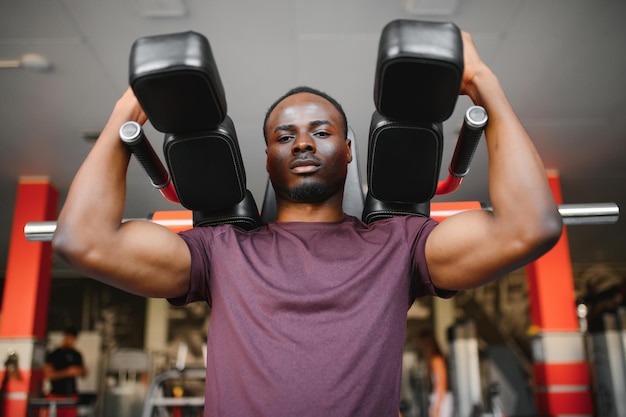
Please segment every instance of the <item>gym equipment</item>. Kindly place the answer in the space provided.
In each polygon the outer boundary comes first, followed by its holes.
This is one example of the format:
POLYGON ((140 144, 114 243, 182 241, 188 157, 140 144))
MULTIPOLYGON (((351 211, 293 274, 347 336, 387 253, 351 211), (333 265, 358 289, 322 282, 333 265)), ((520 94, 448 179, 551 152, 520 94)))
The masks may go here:
POLYGON ((487 122, 488 118, 487 114, 484 108, 480 106, 472 106, 466 112, 459 136, 452 159, 449 166, 449 174, 447 180, 440 180, 437 184, 436 195, 441 195, 450 193, 458 189, 464 177, 469 173, 470 165, 487 122))
POLYGON ((430 122, 442 122, 450 117, 458 97, 463 73, 463 45, 459 28, 451 22, 432 22, 400 19, 392 21, 383 28, 379 44, 374 87, 374 101, 377 109, 381 116, 391 119, 430 122))
MULTIPOLYGON (((384 28, 380 40, 374 92, 376 111, 372 117, 368 154, 368 194, 361 216, 367 223, 394 215, 418 214, 428 216, 431 198, 437 193, 442 194, 454 191, 465 176, 487 119, 484 109, 476 106, 468 110, 451 165, 449 180, 438 185, 438 179, 443 143, 441 122, 447 119, 454 109, 463 73, 462 41, 459 29, 455 24, 396 19, 384 28)), ((243 228, 254 228, 260 223, 253 213, 241 209, 240 202, 247 210, 257 206, 245 186, 245 174, 232 121, 228 118, 224 92, 208 41, 203 35, 191 32, 145 37, 137 40, 131 49, 130 78, 131 85, 150 120, 157 129, 166 133, 164 151, 178 201, 185 207, 194 210, 194 226, 202 226, 244 220, 243 228)), ((166 192, 169 181, 154 152, 139 141, 142 137, 136 125, 123 126, 121 135, 151 177, 153 185, 172 201, 176 201, 172 192, 166 192), (132 140, 125 140, 124 129, 130 129, 132 140)), ((273 191, 269 183, 266 190, 265 212, 271 209, 273 191)), ((262 221, 270 220, 274 215, 265 214, 262 221)))
POLYGON ((129 80, 132 88, 154 127, 161 132, 184 134, 209 130, 224 120, 227 110, 224 88, 207 38, 197 32, 187 32, 141 37, 132 44, 130 59, 129 80))
MULTIPOLYGON (((188 350, 187 344, 183 342, 179 345, 176 360, 175 368, 158 374, 152 381, 146 393, 146 400, 141 411, 141 417, 164 416, 180 417, 185 416, 201 416, 204 408, 204 389, 206 378, 206 367, 185 367, 188 350)), ((203 345, 204 364, 206 362, 206 345, 203 345)))
MULTIPOLYGON (((180 33, 142 37, 135 41, 131 49, 129 75, 130 85, 154 127, 165 134, 163 150, 177 199, 183 206, 194 212, 194 226, 206 226, 232 222, 245 229, 252 229, 260 224, 259 212, 251 193, 247 190, 245 172, 234 125, 228 116, 224 89, 207 39, 199 33, 188 31, 180 33)), ((148 173, 159 173, 151 178, 154 185, 165 182, 164 170, 156 154, 150 150, 144 135, 135 134, 130 149, 148 173)), ((126 127, 133 133, 138 132, 136 126, 126 127)))
MULTIPOLYGON (((356 164, 350 169, 346 185, 344 208, 348 213, 362 218, 367 223, 391 216, 415 214, 429 217, 432 196, 451 193, 456 190, 467 173, 488 118, 483 107, 473 106, 467 110, 446 180, 438 181, 443 145, 442 123, 452 114, 457 100, 463 72, 463 45, 459 28, 453 23, 395 19, 383 28, 379 44, 374 90, 375 111, 370 124, 367 170, 368 191, 364 203, 356 164)), ((173 187, 165 170, 139 128, 131 124, 121 135, 151 178, 153 184, 167 198, 193 211, 193 225, 199 227, 231 222, 249 230, 276 217, 274 191, 268 181, 260 218, 254 199, 245 186, 245 173, 233 122, 228 116, 224 90, 208 41, 202 34, 190 32, 143 37, 133 43, 130 62, 130 82, 149 119, 158 130, 165 132, 164 151, 173 187)))
POLYGON ((43 413, 47 413, 47 417, 57 417, 58 409, 71 408, 76 408, 77 402, 72 399, 64 399, 56 398, 58 399, 46 398, 31 398, 28 400, 27 417, 34 417, 39 416, 43 413))
POLYGON ((380 38, 374 86, 374 100, 376 108, 371 120, 368 146, 367 175, 368 191, 362 218, 366 223, 398 215, 415 214, 425 216, 430 216, 430 200, 437 194, 447 194, 456 190, 467 173, 487 120, 487 114, 481 106, 473 106, 467 111, 450 166, 448 180, 438 182, 444 140, 442 123, 449 118, 453 111, 459 94, 464 65, 461 33, 458 27, 452 23, 428 22, 409 20, 395 20, 384 27, 380 38))
POLYGON ((146 399, 141 413, 141 417, 164 416, 174 415, 168 413, 167 410, 179 409, 181 412, 183 408, 195 410, 194 416, 202 414, 205 400, 204 395, 204 391, 200 389, 200 394, 192 396, 183 396, 178 394, 184 394, 179 390, 190 382, 197 383, 203 387, 206 376, 206 368, 186 368, 181 370, 177 369, 173 369, 157 375, 152 381, 146 395, 146 399))
POLYGON ((454 415, 457 417, 467 417, 477 415, 484 409, 481 393, 480 372, 478 346, 475 324, 472 320, 465 320, 456 323, 448 328, 448 340, 450 348, 449 363, 450 386, 454 396, 454 415))
POLYGON ((104 380, 102 384, 105 390, 104 395, 104 400, 102 405, 103 417, 132 417, 138 415, 142 409, 145 400, 146 382, 150 369, 150 361, 147 353, 141 350, 125 348, 110 352, 106 359, 105 375, 103 375, 104 380))
MULTIPOLYGON (((592 204, 563 204, 558 206, 565 225, 606 225, 616 223, 619 217, 619 207, 614 203, 596 203, 592 204)), ((184 212, 158 212, 146 218, 142 219, 161 224, 174 230, 183 230, 194 227, 193 216, 184 212), (163 216, 154 217, 157 213, 163 216)), ((24 229, 24 233, 27 240, 32 241, 51 241, 56 227, 56 221, 39 221, 37 222, 26 222, 24 229)), ((431 203, 430 216, 434 218, 443 219, 457 213, 474 208, 475 207, 452 208, 446 203, 431 203)), ((263 220, 275 218, 275 204, 268 203, 269 199, 273 198, 273 189, 266 190, 264 203, 263 220), (273 207, 273 213, 269 208, 266 212, 266 207, 273 207)), ((482 206, 479 202, 475 202, 476 206, 489 211, 490 207, 482 206)), ((122 221, 128 221, 134 219, 125 219, 122 221)))
POLYGON ((616 417, 626 415, 626 368, 626 307, 622 307, 614 311, 604 313, 596 326, 589 329, 591 342, 590 360, 596 376, 593 389, 596 400, 598 415, 609 417, 616 417))
POLYGON ((483 394, 483 385, 481 381, 481 362, 479 352, 475 321, 468 319, 458 321, 448 328, 447 335, 450 348, 450 354, 448 359, 450 388, 454 395, 454 417, 472 417, 476 416, 489 417, 503 417, 499 387, 497 383, 492 383, 484 389, 485 393, 483 394))
POLYGON ((180 203, 170 178, 168 172, 161 162, 153 147, 145 136, 142 126, 139 123, 130 121, 122 125, 119 131, 120 138, 135 156, 151 180, 153 187, 159 190, 166 199, 175 203, 180 203))

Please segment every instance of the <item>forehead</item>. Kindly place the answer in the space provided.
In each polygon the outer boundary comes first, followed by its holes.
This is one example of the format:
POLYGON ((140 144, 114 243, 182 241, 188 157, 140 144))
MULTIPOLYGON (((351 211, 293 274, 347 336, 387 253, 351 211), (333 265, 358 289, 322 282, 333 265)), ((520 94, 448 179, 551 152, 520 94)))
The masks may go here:
POLYGON ((306 121, 313 120, 326 120, 330 121, 334 124, 340 125, 341 115, 334 105, 324 98, 314 94, 308 93, 297 93, 283 99, 271 112, 268 119, 268 129, 273 126, 286 123, 295 122, 301 119, 306 121))

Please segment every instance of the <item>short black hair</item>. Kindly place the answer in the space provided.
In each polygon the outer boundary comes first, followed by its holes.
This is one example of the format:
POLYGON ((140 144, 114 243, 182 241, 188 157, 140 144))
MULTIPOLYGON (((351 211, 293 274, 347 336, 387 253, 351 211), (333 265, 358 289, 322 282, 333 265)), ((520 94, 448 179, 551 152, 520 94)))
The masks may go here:
POLYGON ((77 336, 79 332, 77 327, 73 326, 66 326, 64 330, 64 334, 71 335, 75 337, 77 336))
POLYGON ((331 103, 339 112, 343 120, 343 126, 345 138, 347 138, 348 130, 347 117, 340 103, 328 94, 324 92, 314 88, 306 86, 299 86, 289 90, 273 103, 266 112, 263 124, 263 136, 267 145, 266 125, 271 112, 276 108, 278 104, 288 97, 300 93, 309 93, 323 98, 331 103))

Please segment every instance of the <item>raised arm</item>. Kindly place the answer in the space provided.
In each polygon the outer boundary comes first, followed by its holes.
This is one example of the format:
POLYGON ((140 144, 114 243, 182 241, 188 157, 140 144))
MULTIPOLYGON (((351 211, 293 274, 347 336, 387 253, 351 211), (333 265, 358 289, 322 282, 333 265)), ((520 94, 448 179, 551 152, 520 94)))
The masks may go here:
POLYGON ((496 76, 480 59, 470 35, 463 32, 465 68, 461 90, 461 94, 467 94, 475 104, 483 106, 489 115, 489 121, 485 132, 489 164, 489 192, 493 211, 472 211, 460 213, 445 220, 433 230, 426 244, 426 256, 433 283, 441 289, 464 289, 476 287, 499 277, 537 258, 551 248, 557 242, 562 230, 562 221, 548 184, 544 166, 531 140, 515 114, 496 76))
POLYGON ((133 121, 143 124, 147 119, 130 87, 117 102, 106 125, 91 151, 76 174, 57 222, 57 227, 52 242, 54 250, 74 268, 90 277, 132 293, 153 297, 176 297, 187 293, 189 281, 190 256, 187 246, 179 236, 162 226, 146 221, 131 221, 122 223, 126 193, 126 175, 130 154, 119 138, 119 129, 124 122, 133 121))

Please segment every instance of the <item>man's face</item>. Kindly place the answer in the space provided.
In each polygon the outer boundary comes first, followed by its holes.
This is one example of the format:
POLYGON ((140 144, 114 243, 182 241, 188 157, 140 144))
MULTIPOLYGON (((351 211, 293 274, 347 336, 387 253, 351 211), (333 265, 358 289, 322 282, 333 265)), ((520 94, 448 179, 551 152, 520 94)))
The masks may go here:
POLYGON ((75 346, 76 340, 76 336, 75 336, 72 334, 67 333, 63 335, 62 346, 67 347, 73 348, 75 346))
POLYGON ((346 139, 341 115, 333 105, 322 97, 308 93, 299 93, 288 97, 278 104, 269 117, 266 124, 267 146, 267 170, 277 195, 282 198, 297 202, 318 203, 326 200, 342 191, 347 173, 347 165, 351 160, 350 141, 346 139))

